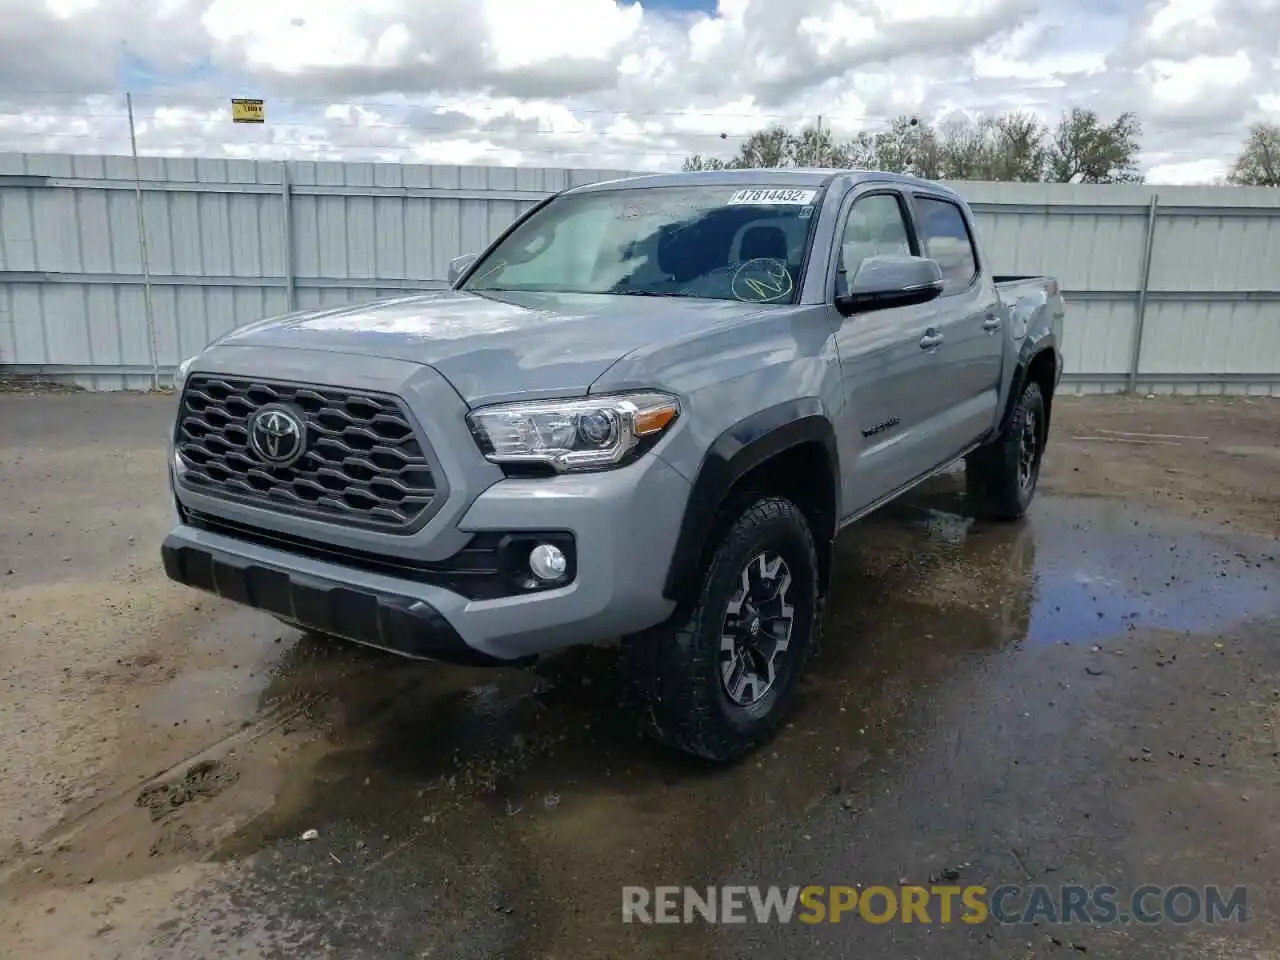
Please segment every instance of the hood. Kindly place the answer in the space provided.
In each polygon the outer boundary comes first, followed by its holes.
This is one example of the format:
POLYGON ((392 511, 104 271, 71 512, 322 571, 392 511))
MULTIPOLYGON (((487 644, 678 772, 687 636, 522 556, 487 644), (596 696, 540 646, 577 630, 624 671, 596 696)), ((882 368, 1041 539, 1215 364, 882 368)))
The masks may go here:
POLYGON ((409 361, 430 365, 448 379, 468 404, 475 405, 532 393, 543 396, 580 395, 611 365, 634 349, 747 318, 761 311, 760 305, 733 301, 558 293, 509 293, 481 295, 457 291, 441 291, 391 300, 298 312, 254 323, 235 330, 218 342, 222 346, 308 349, 409 361))

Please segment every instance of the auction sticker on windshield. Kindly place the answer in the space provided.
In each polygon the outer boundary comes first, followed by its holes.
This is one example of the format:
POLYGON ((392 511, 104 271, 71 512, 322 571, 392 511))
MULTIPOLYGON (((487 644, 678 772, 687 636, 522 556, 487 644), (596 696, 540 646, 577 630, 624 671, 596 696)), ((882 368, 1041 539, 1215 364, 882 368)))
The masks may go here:
POLYGON ((727 202, 731 205, 740 204, 769 204, 798 205, 802 206, 812 204, 817 194, 817 190, 811 189, 762 189, 756 188, 739 190, 732 195, 727 202))

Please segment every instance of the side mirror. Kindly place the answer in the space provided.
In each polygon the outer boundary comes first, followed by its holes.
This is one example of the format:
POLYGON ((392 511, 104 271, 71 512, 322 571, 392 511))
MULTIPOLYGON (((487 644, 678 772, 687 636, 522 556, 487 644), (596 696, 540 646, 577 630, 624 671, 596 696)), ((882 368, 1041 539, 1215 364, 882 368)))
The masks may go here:
POLYGON ((860 263, 845 295, 838 296, 835 301, 836 308, 845 316, 875 310, 926 303, 940 296, 943 290, 943 274, 937 261, 928 258, 894 255, 881 255, 866 258, 860 263))
POLYGON ((447 275, 448 283, 452 286, 459 278, 477 259, 477 255, 473 254, 465 254, 454 258, 449 262, 447 275))

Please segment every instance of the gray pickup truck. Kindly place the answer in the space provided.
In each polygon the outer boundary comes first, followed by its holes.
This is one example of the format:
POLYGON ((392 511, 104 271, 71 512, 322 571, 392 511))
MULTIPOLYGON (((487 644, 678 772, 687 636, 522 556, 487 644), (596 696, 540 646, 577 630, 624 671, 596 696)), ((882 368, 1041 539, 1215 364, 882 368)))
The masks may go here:
POLYGON ((820 627, 837 531, 963 458, 969 499, 979 516, 1019 519, 1034 495, 1061 366, 1063 303, 1055 279, 991 275, 964 199, 939 183, 875 172, 782 169, 643 176, 569 189, 529 209, 479 256, 459 257, 450 268, 451 289, 268 319, 237 329, 181 365, 169 468, 176 516, 161 553, 171 579, 268 612, 289 624, 416 658, 475 664, 523 664, 554 649, 617 638, 634 715, 651 734, 684 751, 722 762, 741 756, 767 739, 787 712, 820 627))

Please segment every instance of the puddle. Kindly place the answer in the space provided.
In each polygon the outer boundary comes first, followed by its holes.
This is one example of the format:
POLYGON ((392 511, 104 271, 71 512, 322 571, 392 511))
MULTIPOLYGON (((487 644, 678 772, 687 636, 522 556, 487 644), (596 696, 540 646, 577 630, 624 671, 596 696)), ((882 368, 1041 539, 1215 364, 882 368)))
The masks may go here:
MULTIPOLYGON (((864 531, 876 539, 901 543, 905 523, 919 534, 906 549, 923 558, 936 558, 932 566, 948 576, 961 576, 972 599, 993 606, 1027 609, 1021 636, 1009 638, 1031 645, 1101 641, 1143 628, 1199 632, 1280 614, 1280 542, 1207 530, 1151 509, 1094 498, 1039 496, 1024 523, 1006 526, 978 524, 963 515, 963 499, 950 476, 929 484, 906 502, 868 520, 864 531), (1003 597, 990 591, 995 582, 1009 590, 1003 597)), ((857 551, 866 559, 874 550, 865 546, 857 551)), ((932 626, 941 632, 943 621, 932 626)))
POLYGON ((1280 544, 1225 539, 1105 502, 1054 502, 1033 521, 1037 528, 1037 596, 1027 640, 1031 643, 1079 642, 1109 639, 1140 627, 1201 632, 1280 612, 1280 544))

